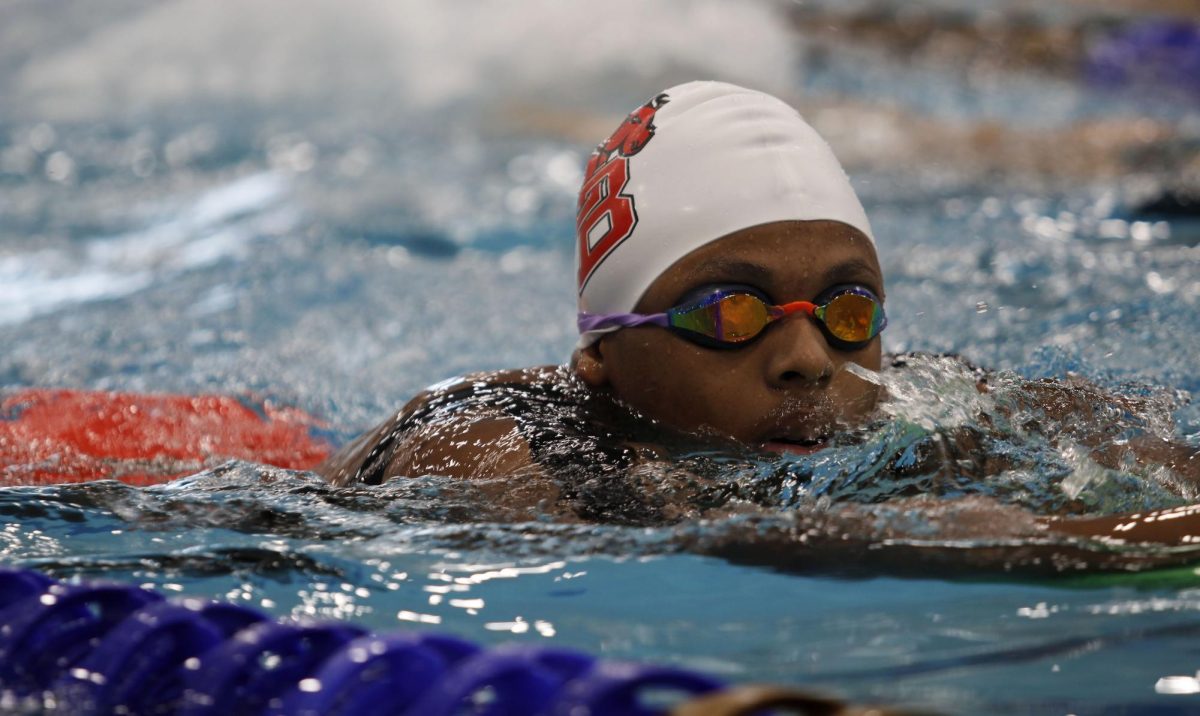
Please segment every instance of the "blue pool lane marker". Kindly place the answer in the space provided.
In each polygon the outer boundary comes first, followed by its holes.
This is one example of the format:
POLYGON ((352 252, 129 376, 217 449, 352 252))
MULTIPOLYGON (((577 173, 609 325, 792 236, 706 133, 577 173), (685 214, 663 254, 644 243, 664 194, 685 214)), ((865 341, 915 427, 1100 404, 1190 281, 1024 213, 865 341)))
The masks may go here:
POLYGON ((362 628, 342 623, 278 620, 246 607, 192 598, 166 600, 155 591, 134 586, 97 583, 61 583, 35 571, 0 568, 0 711, 52 709, 66 714, 178 714, 190 716, 233 716, 239 714, 381 716, 451 716, 486 693, 486 705, 474 712, 493 716, 660 716, 667 712, 641 703, 644 694, 668 691, 687 698, 721 691, 726 685, 709 676, 673 667, 604 662, 585 654, 561 648, 508 645, 487 649, 452 636, 420 633, 369 634, 362 628))

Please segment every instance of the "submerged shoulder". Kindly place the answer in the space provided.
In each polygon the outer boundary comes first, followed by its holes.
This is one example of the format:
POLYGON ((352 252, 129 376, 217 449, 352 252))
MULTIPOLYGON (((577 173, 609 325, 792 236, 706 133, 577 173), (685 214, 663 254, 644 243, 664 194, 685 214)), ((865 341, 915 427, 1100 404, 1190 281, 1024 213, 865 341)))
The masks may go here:
POLYGON ((468 478, 511 474, 532 465, 531 450, 513 409, 518 405, 514 397, 534 392, 551 392, 570 380, 569 369, 559 366, 538 366, 529 368, 474 373, 449 379, 426 388, 411 399, 393 416, 337 452, 318 468, 317 472, 335 484, 344 485, 359 483, 376 484, 394 476, 437 475, 468 478))
POLYGON ((534 462, 529 444, 515 418, 501 414, 465 414, 452 419, 414 426, 398 440, 383 470, 383 480, 398 476, 434 475, 461 478, 504 477, 529 468, 534 462))

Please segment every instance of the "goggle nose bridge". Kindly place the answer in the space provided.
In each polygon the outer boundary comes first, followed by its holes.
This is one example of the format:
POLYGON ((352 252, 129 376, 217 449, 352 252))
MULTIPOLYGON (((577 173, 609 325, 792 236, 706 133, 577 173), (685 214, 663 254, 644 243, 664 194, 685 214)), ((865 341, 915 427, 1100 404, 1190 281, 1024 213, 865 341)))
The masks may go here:
POLYGON ((803 313, 807 316, 821 318, 818 312, 822 307, 808 301, 795 301, 786 304, 775 306, 769 306, 769 311, 772 321, 777 320, 796 313, 803 313))

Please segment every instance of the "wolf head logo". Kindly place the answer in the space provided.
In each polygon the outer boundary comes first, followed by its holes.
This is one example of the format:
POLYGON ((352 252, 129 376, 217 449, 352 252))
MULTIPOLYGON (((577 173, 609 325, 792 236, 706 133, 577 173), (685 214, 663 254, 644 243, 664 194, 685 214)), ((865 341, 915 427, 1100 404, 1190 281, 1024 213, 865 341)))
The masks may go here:
POLYGON ((598 168, 612 159, 614 154, 620 157, 629 157, 638 153, 653 137, 656 129, 654 121, 657 110, 668 102, 668 96, 664 93, 658 95, 642 106, 630 113, 614 133, 604 142, 597 146, 589 160, 585 176, 585 182, 593 176, 598 168))

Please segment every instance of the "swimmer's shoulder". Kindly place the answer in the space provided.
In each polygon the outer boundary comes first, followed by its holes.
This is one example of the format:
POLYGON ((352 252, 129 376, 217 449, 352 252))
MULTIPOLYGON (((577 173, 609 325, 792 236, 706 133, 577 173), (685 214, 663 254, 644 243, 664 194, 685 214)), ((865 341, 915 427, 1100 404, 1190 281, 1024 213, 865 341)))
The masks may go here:
POLYGON ((555 391, 571 381, 570 370, 564 366, 538 366, 527 368, 480 372, 451 378, 428 387, 413 397, 393 416, 339 450, 316 470, 334 484, 376 484, 396 475, 418 475, 433 474, 456 477, 502 476, 523 470, 533 464, 532 453, 515 417, 503 409, 506 393, 547 393, 555 391))
POLYGON ((412 399, 404 408, 415 407, 432 397, 440 394, 457 393, 465 390, 488 386, 539 385, 555 383, 568 378, 570 370, 565 366, 545 365, 523 368, 476 372, 447 379, 428 387, 412 399))

